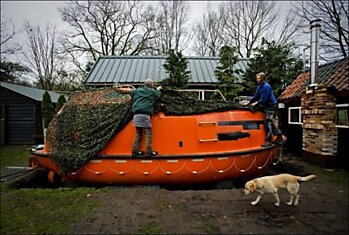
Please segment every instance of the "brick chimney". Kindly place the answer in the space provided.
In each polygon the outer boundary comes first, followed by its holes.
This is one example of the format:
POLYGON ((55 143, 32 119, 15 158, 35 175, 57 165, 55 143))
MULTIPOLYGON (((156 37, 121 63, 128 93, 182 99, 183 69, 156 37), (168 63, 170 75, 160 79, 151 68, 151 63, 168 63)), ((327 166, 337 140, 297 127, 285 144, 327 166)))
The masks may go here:
POLYGON ((302 154, 305 159, 310 161, 327 167, 332 165, 337 152, 337 132, 335 120, 336 114, 336 98, 328 91, 326 86, 317 84, 318 80, 318 67, 319 61, 318 56, 320 24, 320 20, 315 20, 310 22, 311 36, 311 58, 310 79, 310 83, 306 90, 302 92, 301 100, 303 123, 303 147, 302 145, 303 152, 302 154))

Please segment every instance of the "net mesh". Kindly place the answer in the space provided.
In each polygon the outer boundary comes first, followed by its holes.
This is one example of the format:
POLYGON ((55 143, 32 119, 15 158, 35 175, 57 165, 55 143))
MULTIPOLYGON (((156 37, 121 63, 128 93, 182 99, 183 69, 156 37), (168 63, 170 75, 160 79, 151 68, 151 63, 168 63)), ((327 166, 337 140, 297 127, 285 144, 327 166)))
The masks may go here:
MULTIPOLYGON (((110 139, 127 125, 132 119, 131 105, 132 101, 130 95, 113 88, 108 88, 100 90, 73 93, 60 112, 58 112, 50 124, 47 130, 46 145, 48 150, 48 154, 60 168, 63 173, 67 173, 74 172, 85 163, 96 155, 108 143, 110 139)), ((199 114, 211 112, 220 112, 235 109, 246 109, 239 104, 234 102, 219 102, 198 100, 185 93, 172 90, 162 90, 162 94, 155 106, 155 113, 163 111, 165 115, 186 115, 199 114)))

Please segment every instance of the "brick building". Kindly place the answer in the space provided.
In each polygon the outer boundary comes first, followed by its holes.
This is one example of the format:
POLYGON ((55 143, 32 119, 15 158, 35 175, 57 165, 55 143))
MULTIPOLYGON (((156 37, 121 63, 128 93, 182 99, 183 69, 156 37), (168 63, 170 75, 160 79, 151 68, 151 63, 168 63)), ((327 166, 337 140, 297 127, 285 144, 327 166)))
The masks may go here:
POLYGON ((349 168, 349 150, 348 146, 349 132, 348 116, 349 110, 349 58, 346 58, 319 66, 317 73, 316 83, 312 86, 311 84, 309 71, 299 75, 284 91, 279 98, 279 107, 280 127, 288 138, 286 148, 292 153, 317 164, 329 167, 335 165, 345 168, 349 168))

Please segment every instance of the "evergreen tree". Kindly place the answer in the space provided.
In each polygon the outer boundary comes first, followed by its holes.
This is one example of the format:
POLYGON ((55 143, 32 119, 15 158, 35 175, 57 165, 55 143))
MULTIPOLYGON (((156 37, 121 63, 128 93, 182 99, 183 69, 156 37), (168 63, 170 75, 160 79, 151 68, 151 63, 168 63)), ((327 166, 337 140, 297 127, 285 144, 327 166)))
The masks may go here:
POLYGON ((64 95, 60 95, 57 102, 55 112, 56 113, 61 109, 66 101, 65 97, 64 95))
POLYGON ((223 94, 227 100, 232 100, 242 92, 243 86, 239 83, 237 75, 241 74, 241 70, 237 69, 234 69, 234 66, 240 59, 235 48, 225 45, 220 50, 219 56, 220 56, 219 64, 215 70, 215 74, 219 82, 217 87, 223 94))
POLYGON ((261 47, 256 49, 256 53, 253 58, 251 58, 249 62, 248 67, 243 76, 244 82, 245 87, 244 92, 245 95, 253 95, 255 91, 256 87, 256 74, 260 72, 264 72, 267 76, 267 82, 271 85, 276 97, 276 98, 281 94, 283 90, 286 85, 291 83, 303 70, 303 60, 293 57, 291 49, 291 45, 279 45, 274 42, 276 41, 269 42, 263 38, 262 42, 261 47))
POLYGON ((48 92, 46 90, 45 93, 43 95, 42 108, 42 112, 44 123, 44 128, 47 128, 52 119, 53 119, 54 115, 54 109, 51 98, 48 92))
POLYGON ((88 73, 90 72, 95 63, 96 62, 90 61, 88 61, 85 66, 85 72, 88 73))
POLYGON ((168 55, 166 59, 166 63, 163 65, 165 69, 168 74, 167 78, 161 81, 161 85, 167 86, 171 88, 183 88, 187 87, 188 83, 188 81, 190 78, 190 73, 187 69, 187 65, 188 61, 187 58, 184 57, 181 52, 176 52, 173 50, 169 50, 168 55))
POLYGON ((5 61, 1 61, 0 64, 0 81, 4 82, 15 83, 22 83, 19 79, 23 73, 28 73, 32 71, 29 68, 18 63, 9 62, 5 61))

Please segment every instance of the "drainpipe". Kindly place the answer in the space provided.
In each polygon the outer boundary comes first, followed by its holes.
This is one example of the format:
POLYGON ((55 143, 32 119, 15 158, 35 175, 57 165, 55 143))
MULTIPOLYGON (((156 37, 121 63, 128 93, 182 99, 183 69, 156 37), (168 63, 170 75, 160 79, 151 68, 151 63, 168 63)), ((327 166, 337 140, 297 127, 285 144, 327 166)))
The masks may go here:
POLYGON ((319 55, 318 57, 319 43, 319 39, 320 27, 321 27, 320 23, 321 19, 317 19, 310 22, 311 26, 310 25, 311 33, 311 57, 310 70, 311 82, 309 86, 311 87, 315 87, 319 84, 316 83, 318 73, 319 55))

